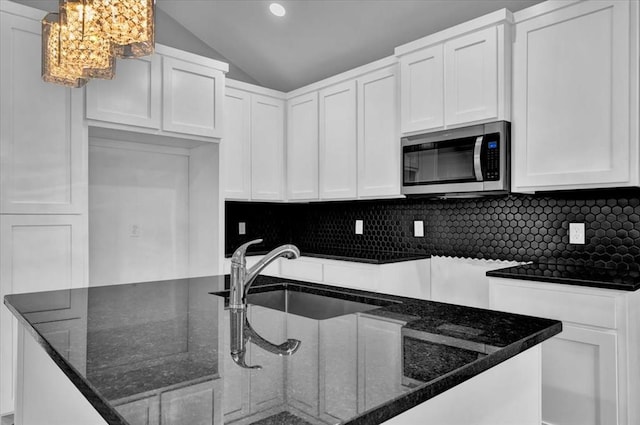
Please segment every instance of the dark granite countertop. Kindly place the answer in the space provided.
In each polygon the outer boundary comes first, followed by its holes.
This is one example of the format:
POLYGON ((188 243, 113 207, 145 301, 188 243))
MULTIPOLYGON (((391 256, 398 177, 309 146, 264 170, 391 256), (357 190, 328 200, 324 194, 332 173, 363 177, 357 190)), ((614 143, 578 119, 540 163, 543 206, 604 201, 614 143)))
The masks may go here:
POLYGON ((290 356, 280 357, 267 352, 249 342, 246 363, 263 365, 261 370, 240 369, 232 360, 229 352, 230 310, 225 309, 228 275, 5 296, 4 302, 13 313, 108 423, 115 425, 138 425, 122 417, 131 413, 131 402, 152 398, 162 405, 166 394, 202 394, 201 387, 212 388, 214 397, 199 397, 196 402, 172 403, 172 409, 189 408, 188 416, 198 423, 210 423, 208 418, 218 414, 225 424, 244 417, 243 423, 276 423, 286 417, 286 423, 297 424, 324 422, 350 424, 379 424, 532 347, 560 332, 563 325, 558 321, 386 295, 264 276, 259 276, 252 289, 248 317, 254 329, 264 337, 278 344, 291 337, 302 341, 299 351, 290 356), (262 307, 270 304, 258 300, 278 293, 282 288, 304 297, 323 297, 333 303, 367 309, 356 313, 351 310, 332 318, 316 317, 312 308, 299 312, 262 307), (377 359, 388 368, 362 366, 362 359, 377 359), (366 343, 360 339, 372 333, 378 344, 366 343), (374 404, 362 403, 363 399, 376 400, 374 404), (63 330, 70 338, 58 338, 63 330), (198 384, 198 391, 188 389, 198 384))
POLYGON ((635 291, 640 289, 640 272, 629 270, 620 270, 594 267, 557 264, 532 263, 495 270, 487 272, 487 276, 546 282, 582 286, 629 291, 635 291))
MULTIPOLYGON (((431 254, 419 254, 396 251, 386 251, 359 249, 327 248, 314 248, 300 251, 302 256, 364 263, 375 264, 385 264, 424 259, 430 258, 431 254)), ((265 255, 269 250, 249 250, 246 255, 265 255)), ((226 253, 224 257, 230 258, 233 253, 226 253)))

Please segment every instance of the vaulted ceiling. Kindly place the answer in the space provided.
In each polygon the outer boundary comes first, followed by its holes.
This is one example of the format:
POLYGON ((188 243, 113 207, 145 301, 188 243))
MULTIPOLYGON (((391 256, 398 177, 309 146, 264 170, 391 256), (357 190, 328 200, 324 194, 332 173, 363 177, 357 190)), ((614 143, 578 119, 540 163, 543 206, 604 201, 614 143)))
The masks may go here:
MULTIPOLYGON (((158 0, 157 42, 231 63, 230 77, 284 91, 289 91, 341 72, 393 54, 394 47, 505 7, 514 12, 540 2, 542 0, 275 0, 286 7, 287 14, 279 19, 267 10, 271 0, 158 0)), ((58 0, 16 0, 21 3, 51 11, 57 10, 58 0)))

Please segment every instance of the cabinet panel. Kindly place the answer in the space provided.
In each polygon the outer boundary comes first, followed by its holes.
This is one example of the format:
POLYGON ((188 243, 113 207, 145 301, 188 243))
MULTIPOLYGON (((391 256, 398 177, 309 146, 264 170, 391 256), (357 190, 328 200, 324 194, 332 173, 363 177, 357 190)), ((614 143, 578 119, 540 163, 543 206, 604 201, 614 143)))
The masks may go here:
POLYGON ((167 57, 163 57, 163 115, 162 126, 164 130, 207 137, 222 137, 222 106, 224 87, 224 74, 220 71, 203 66, 167 57))
MULTIPOLYGON (((250 409, 252 414, 281 405, 284 401, 284 358, 265 351, 251 343, 248 347, 249 355, 249 365, 262 365, 262 370, 249 370, 250 394, 250 409)), ((251 323, 256 332, 268 340, 276 344, 280 344, 286 340, 285 329, 285 313, 279 311, 257 306, 250 306, 249 314, 251 323)))
POLYGON ((43 82, 41 78, 41 25, 39 21, 1 12, 0 72, 0 212, 33 214, 52 213, 80 213, 85 210, 86 194, 86 181, 83 171, 83 161, 85 153, 83 149, 82 91, 43 82))
MULTIPOLYGON (((55 215, 0 215, 0 300, 7 294, 72 288, 84 285, 84 243, 86 236, 82 216, 76 215, 59 216, 55 215)), ((1 413, 12 411, 15 384, 16 334, 16 320, 3 304, 0 308, 0 375, 1 413)), ((63 293, 57 301, 62 311, 70 311, 72 301, 63 293)))
POLYGON ((251 101, 249 93, 231 88, 226 88, 225 97, 225 133, 221 145, 221 165, 223 169, 225 198, 232 199, 248 200, 251 195, 251 101))
POLYGON ((104 80, 96 79, 86 86, 86 117, 90 119, 156 129, 160 129, 161 113, 160 107, 161 95, 161 57, 156 54, 151 56, 117 61, 116 77, 112 80, 104 80))
POLYGON ((444 46, 445 68, 446 73, 445 84, 445 124, 453 125, 487 119, 497 118, 498 102, 498 60, 497 27, 491 27, 447 42, 444 46))
POLYGON ((359 366, 360 370, 359 377, 363 389, 362 398, 359 402, 362 411, 367 410, 383 403, 388 400, 398 396, 402 393, 401 378, 402 374, 401 367, 402 362, 401 337, 400 333, 402 325, 397 322, 393 322, 364 315, 359 315, 358 322, 359 366))
POLYGON ((358 79, 358 183, 358 197, 374 197, 400 195, 400 141, 397 123, 398 119, 397 96, 397 69, 396 66, 372 73, 358 79))
POLYGON ((358 374, 358 344, 357 315, 348 315, 320 321, 320 336, 319 340, 320 348, 320 393, 319 404, 321 417, 330 422, 347 420, 357 414, 358 374))
POLYGON ((614 186, 628 184, 630 177, 630 142, 629 125, 630 80, 629 76, 630 4, 625 1, 606 1, 602 2, 579 2, 570 6, 517 24, 514 48, 514 134, 512 151, 514 155, 514 190, 523 191, 614 186))
POLYGON ((116 409, 130 425, 159 425, 160 413, 159 406, 159 400, 157 396, 152 397, 124 404, 116 407, 116 409))
POLYGON ((284 196, 284 101, 264 96, 253 94, 251 102, 251 185, 252 198, 258 200, 282 200, 284 196))
POLYGON ((438 128, 444 126, 444 73, 443 50, 442 43, 438 45, 407 55, 400 60, 401 74, 401 129, 403 133, 438 128))
POLYGON ((170 391, 165 392, 161 394, 161 425, 181 425, 185 424, 200 425, 207 425, 218 424, 217 416, 213 410, 219 408, 214 401, 214 388, 213 381, 208 381, 202 383, 170 391))
POLYGON ((287 193, 288 199, 302 200, 317 199, 318 195, 318 94, 315 92, 290 100, 288 104, 287 171, 287 193))
POLYGON ((356 81, 349 81, 331 87, 320 92, 319 101, 320 119, 319 123, 320 153, 320 198, 325 199, 342 199, 355 198, 357 194, 356 180, 357 176, 356 105, 356 81))
POLYGON ((618 401, 617 381, 616 334, 591 330, 564 324, 563 332, 542 344, 542 412, 543 422, 556 425, 578 424, 583 425, 612 424, 618 423, 617 405, 618 401))
POLYGON ((286 369, 287 377, 287 402, 306 413, 315 417, 318 415, 318 390, 319 380, 318 376, 319 358, 319 328, 321 321, 287 314, 287 337, 301 340, 302 344, 295 354, 286 358, 287 365, 286 369))

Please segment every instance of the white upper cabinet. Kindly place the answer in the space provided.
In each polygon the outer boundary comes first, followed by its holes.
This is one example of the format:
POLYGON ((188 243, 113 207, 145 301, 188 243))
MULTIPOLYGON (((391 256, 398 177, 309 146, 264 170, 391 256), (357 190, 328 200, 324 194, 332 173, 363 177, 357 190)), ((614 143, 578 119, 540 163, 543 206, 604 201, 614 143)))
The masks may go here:
POLYGON ((513 69, 513 135, 512 139, 513 177, 512 191, 534 191, 638 185, 638 2, 611 0, 580 2, 569 5, 544 3, 521 12, 516 17, 513 69))
POLYGON ((225 118, 225 134, 221 144, 221 164, 223 176, 225 199, 249 200, 251 195, 251 99, 249 93, 232 88, 226 87, 224 112, 225 118))
POLYGON ((81 91, 43 82, 41 78, 41 20, 4 12, 5 8, 16 8, 19 12, 24 9, 10 2, 4 2, 1 15, 0 35, 0 214, 59 214, 80 213, 85 210, 86 196, 86 177, 83 170, 83 159, 86 154, 82 120, 83 99, 81 91))
POLYGON ((450 125, 455 125, 489 119, 497 119, 498 99, 497 28, 493 26, 455 39, 445 43, 444 47, 445 69, 446 74, 445 83, 445 124, 450 125))
POLYGON ((229 66, 220 62, 157 44, 155 53, 151 56, 117 61, 116 75, 113 80, 93 80, 86 87, 86 118, 92 121, 92 125, 157 134, 175 135, 184 134, 203 140, 214 138, 219 139, 223 136, 222 132, 225 73, 229 66))
POLYGON ((320 158, 319 162, 320 170, 320 199, 348 199, 355 198, 357 194, 357 149, 356 130, 357 126, 356 97, 356 80, 350 80, 321 90, 319 94, 319 134, 320 158))
POLYGON ((163 57, 163 115, 162 130, 197 135, 205 137, 222 137, 222 108, 224 81, 224 75, 222 71, 169 57, 163 57))
POLYGON ((401 76, 401 133, 411 133, 463 126, 468 124, 498 120, 510 120, 510 68, 510 34, 511 12, 503 9, 396 48, 395 53, 400 58, 401 76))
POLYGON ((91 119, 153 129, 158 129, 161 125, 161 91, 162 81, 161 66, 162 58, 158 55, 117 61, 116 75, 113 80, 106 80, 96 79, 86 86, 86 118, 91 119))
POLYGON ((289 100, 287 110, 288 129, 287 134, 287 197, 291 200, 311 200, 318 199, 318 92, 313 92, 289 100))
POLYGON ((259 200, 284 200, 284 122, 285 104, 283 100, 261 95, 252 94, 251 101, 251 191, 252 199, 259 200))
POLYGON ((400 141, 398 125, 397 66, 394 66, 367 74, 357 80, 357 101, 358 123, 357 145, 358 167, 358 197, 363 198, 369 198, 400 195, 400 141))
POLYGON ((443 48, 442 43, 434 46, 409 54, 401 60, 401 79, 402 83, 401 90, 401 127, 403 132, 408 132, 441 128, 444 124, 444 79, 443 48))

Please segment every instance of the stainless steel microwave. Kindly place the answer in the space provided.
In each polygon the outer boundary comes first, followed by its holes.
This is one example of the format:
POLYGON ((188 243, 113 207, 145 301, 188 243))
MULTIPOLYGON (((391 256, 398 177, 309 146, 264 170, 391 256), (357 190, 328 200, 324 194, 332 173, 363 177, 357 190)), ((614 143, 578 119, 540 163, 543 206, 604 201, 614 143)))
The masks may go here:
POLYGON ((510 185, 510 123, 505 121, 494 122, 432 133, 415 135, 402 138, 402 193, 408 195, 475 195, 509 193, 510 185))

